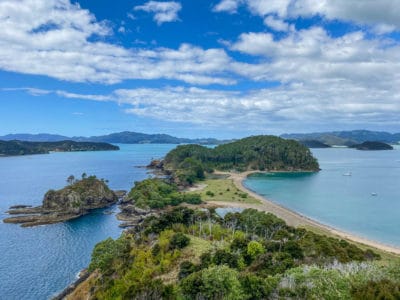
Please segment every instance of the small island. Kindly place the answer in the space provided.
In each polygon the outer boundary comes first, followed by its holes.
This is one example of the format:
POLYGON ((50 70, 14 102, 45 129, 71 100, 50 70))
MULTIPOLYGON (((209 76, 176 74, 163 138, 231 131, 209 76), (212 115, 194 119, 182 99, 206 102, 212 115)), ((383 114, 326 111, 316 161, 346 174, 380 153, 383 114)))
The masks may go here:
POLYGON ((382 142, 372 141, 367 141, 360 144, 355 144, 357 145, 350 146, 350 148, 354 148, 358 150, 393 150, 393 147, 390 145, 382 142))
POLYGON ((119 147, 108 143, 86 142, 77 142, 68 140, 64 141, 50 142, 31 142, 25 141, 13 140, 11 141, 0 141, 0 156, 17 156, 21 155, 42 154, 47 154, 51 152, 64 152, 87 151, 106 151, 119 150, 119 147))
POLYGON ((32 207, 21 205, 12 207, 7 213, 11 215, 17 215, 17 216, 4 219, 4 223, 12 223, 21 224, 22 227, 27 227, 61 222, 77 218, 90 212, 90 210, 107 207, 116 203, 119 200, 118 193, 109 189, 105 180, 97 179, 95 175, 87 177, 84 173, 81 180, 77 180, 71 175, 68 179, 69 185, 59 190, 49 190, 44 197, 42 206, 32 207))
POLYGON ((309 148, 330 148, 331 146, 320 141, 316 140, 299 140, 300 143, 305 146, 309 148))

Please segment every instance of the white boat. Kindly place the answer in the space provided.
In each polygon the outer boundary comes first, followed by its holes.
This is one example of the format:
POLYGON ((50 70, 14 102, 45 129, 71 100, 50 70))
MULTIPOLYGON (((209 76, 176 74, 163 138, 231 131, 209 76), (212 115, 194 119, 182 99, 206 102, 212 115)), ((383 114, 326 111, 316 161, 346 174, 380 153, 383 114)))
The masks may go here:
POLYGON ((347 172, 342 174, 344 176, 352 176, 352 173, 351 172, 347 172))
POLYGON ((377 196, 378 194, 374 192, 373 193, 372 191, 371 196, 377 196))

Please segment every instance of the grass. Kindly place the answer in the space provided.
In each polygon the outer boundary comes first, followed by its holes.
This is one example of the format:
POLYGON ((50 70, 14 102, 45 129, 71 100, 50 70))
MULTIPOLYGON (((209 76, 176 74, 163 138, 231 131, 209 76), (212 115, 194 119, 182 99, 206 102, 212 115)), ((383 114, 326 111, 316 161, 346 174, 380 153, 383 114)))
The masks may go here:
POLYGON ((259 204, 260 201, 250 196, 249 194, 245 193, 236 187, 231 179, 208 179, 200 183, 206 185, 202 190, 193 192, 194 193, 200 193, 201 197, 203 201, 212 201, 235 202, 253 204, 259 204))

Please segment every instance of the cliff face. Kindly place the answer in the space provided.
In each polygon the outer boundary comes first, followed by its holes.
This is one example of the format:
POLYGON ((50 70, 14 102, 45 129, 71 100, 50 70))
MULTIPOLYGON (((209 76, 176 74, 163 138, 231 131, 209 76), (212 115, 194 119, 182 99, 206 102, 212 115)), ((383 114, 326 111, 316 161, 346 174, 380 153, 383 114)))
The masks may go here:
POLYGON ((58 191, 50 190, 45 194, 43 202, 43 209, 52 210, 60 210, 74 212, 78 213, 78 212, 90 209, 105 207, 117 202, 118 198, 114 192, 110 190, 104 182, 95 178, 89 177, 79 181, 58 191))

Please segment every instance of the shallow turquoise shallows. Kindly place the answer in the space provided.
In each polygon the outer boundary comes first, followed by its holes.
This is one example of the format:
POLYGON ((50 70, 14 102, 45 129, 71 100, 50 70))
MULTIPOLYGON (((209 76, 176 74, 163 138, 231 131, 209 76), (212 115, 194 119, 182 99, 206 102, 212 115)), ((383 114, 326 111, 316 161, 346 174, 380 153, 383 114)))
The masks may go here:
POLYGON ((307 216, 320 222, 357 235, 389 245, 400 246, 400 148, 396 147, 394 151, 361 151, 357 150, 332 148, 328 149, 314 149, 313 153, 318 159, 322 170, 317 173, 287 173, 257 174, 250 177, 244 182, 246 186, 257 193, 277 203, 307 216))
MULTIPOLYGON (((109 237, 117 238, 121 232, 119 224, 114 215, 105 215, 101 209, 89 215, 69 222, 30 228, 22 228, 17 225, 0 223, 0 299, 14 300, 33 299, 49 299, 73 281, 79 271, 88 265, 93 247, 98 242, 109 237)), ((137 167, 147 165, 152 158, 158 158, 163 156, 176 145, 120 145, 121 151, 82 152, 66 153, 54 153, 46 155, 35 155, 19 157, 6 157, 0 158, 0 218, 8 217, 4 212, 12 205, 21 204, 40 205, 44 194, 49 188, 57 189, 66 185, 66 178, 72 174, 78 177, 84 172, 90 175, 94 174, 101 178, 109 179, 109 185, 114 189, 130 189, 134 181, 141 180, 147 177, 146 169, 137 167)))

